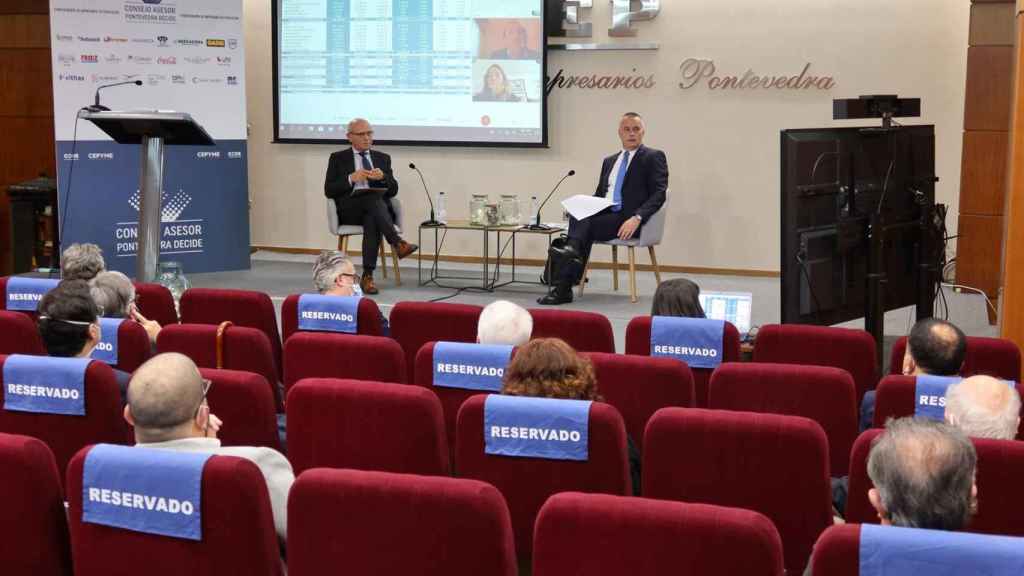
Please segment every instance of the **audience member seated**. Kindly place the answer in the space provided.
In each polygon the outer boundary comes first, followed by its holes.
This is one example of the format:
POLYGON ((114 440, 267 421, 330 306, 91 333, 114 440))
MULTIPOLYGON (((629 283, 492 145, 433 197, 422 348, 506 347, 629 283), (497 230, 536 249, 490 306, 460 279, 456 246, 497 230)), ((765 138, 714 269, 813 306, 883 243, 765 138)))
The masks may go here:
MULTIPOLYGON (((951 323, 933 318, 927 318, 917 322, 912 329, 908 338, 903 361, 902 374, 908 376, 924 375, 943 376, 955 376, 959 374, 966 355, 966 337, 960 329, 951 323)), ((865 392, 860 409, 860 431, 871 428, 875 405, 875 390, 865 392)))
POLYGON ((101 316, 109 318, 120 318, 131 319, 139 323, 146 331, 154 348, 161 328, 160 324, 154 320, 148 320, 138 311, 135 300, 135 287, 129 278, 123 273, 116 271, 104 271, 96 275, 90 282, 91 294, 99 309, 101 316))
MULTIPOLYGON (((101 330, 98 320, 98 308, 91 295, 88 283, 83 280, 64 280, 43 296, 38 307, 39 316, 37 326, 48 354, 55 357, 71 357, 88 358, 101 340, 101 330)), ((123 402, 131 375, 123 371, 113 368, 120 389, 123 402)))
POLYGON ((1021 399, 1015 387, 1002 380, 988 376, 977 375, 949 386, 946 392, 945 418, 948 423, 956 427, 970 437, 1003 440, 1015 440, 1020 422, 1021 399))
POLYGON ((191 359, 179 353, 164 353, 151 358, 134 373, 128 393, 128 402, 124 412, 125 420, 134 427, 136 446, 150 448, 233 456, 248 459, 258 466, 266 481, 276 530, 283 548, 286 538, 288 493, 294 480, 293 470, 287 459, 275 450, 263 447, 222 447, 216 436, 222 422, 212 413, 205 399, 212 381, 202 379, 198 369, 191 359))
MULTIPOLYGON (((580 355, 563 340, 555 338, 541 338, 530 341, 519 348, 506 368, 503 381, 502 394, 508 395, 577 400, 604 401, 598 391, 594 369, 590 360, 580 355)), ((633 440, 627 436, 631 477, 634 493, 638 496, 641 484, 641 458, 633 440)))
POLYGON ((651 316, 666 316, 700 318, 706 318, 705 313, 699 301, 700 287, 695 283, 685 278, 678 278, 660 282, 653 297, 651 316))
MULTIPOLYGON (((353 263, 352 263, 342 251, 325 250, 320 253, 314 265, 313 272, 313 284, 318 293, 322 295, 344 296, 363 295, 353 263)), ((390 336, 390 329, 388 319, 380 312, 380 318, 383 335, 390 336)))
POLYGON ((88 281, 92 279, 98 274, 106 269, 102 251, 98 245, 90 243, 79 244, 75 243, 66 248, 62 254, 61 262, 62 280, 83 280, 88 281))
MULTIPOLYGON (((868 498, 878 514, 881 524, 912 528, 957 531, 965 528, 976 509, 977 501, 977 488, 975 484, 977 457, 974 446, 965 434, 949 424, 928 419, 907 417, 888 421, 885 431, 874 442, 868 458, 867 473, 875 487, 868 491, 868 498)), ((810 562, 804 576, 812 574, 810 562)))
POLYGON ((479 317, 478 324, 477 342, 481 344, 521 346, 529 341, 532 333, 533 323, 532 317, 528 311, 517 304, 504 300, 497 300, 484 308, 479 317))

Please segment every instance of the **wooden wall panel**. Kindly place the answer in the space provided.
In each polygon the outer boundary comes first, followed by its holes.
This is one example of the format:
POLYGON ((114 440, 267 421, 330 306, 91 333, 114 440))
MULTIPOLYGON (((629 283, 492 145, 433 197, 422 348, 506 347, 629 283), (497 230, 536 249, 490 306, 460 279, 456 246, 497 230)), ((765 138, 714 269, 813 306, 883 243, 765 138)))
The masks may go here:
POLYGON ((1014 51, 1013 47, 991 46, 973 46, 968 49, 968 60, 965 111, 965 130, 986 130, 1005 131, 1009 129, 1010 115, 1011 85, 1014 51))
POLYGON ((1017 38, 1015 50, 1017 63, 1014 91, 1011 164, 1005 214, 1006 226, 1003 240, 1002 287, 1002 313, 1000 319, 1000 330, 1002 337, 1012 339, 1019 347, 1024 348, 1024 26, 1024 20, 1018 11, 1017 22, 1017 38))
POLYGON ((983 290, 993 298, 998 295, 1001 257, 1000 250, 1003 232, 1003 216, 993 216, 969 215, 961 213, 959 219, 956 270, 957 268, 957 282, 983 290))
POLYGON ((1004 207, 1009 136, 1007 132, 968 131, 963 134, 963 146, 960 199, 959 210, 961 214, 988 215, 1003 215, 1004 207))
POLYGON ((49 15, 9 15, 0 18, 0 48, 48 48, 50 34, 49 29, 49 15))
POLYGON ((0 136, 0 247, 0 274, 9 274, 11 269, 10 249, 9 207, 6 191, 8 185, 44 174, 54 176, 55 162, 49 19, 48 0, 0 0, 0 136))
POLYGON ((53 105, 51 59, 49 49, 0 49, 0 116, 13 117, 28 117, 53 116, 53 105))
POLYGON ((1014 23, 1015 9, 1014 3, 1003 0, 999 2, 981 3, 972 4, 970 25, 969 46, 985 45, 992 46, 998 45, 1005 46, 1013 46, 1015 35, 1014 23))

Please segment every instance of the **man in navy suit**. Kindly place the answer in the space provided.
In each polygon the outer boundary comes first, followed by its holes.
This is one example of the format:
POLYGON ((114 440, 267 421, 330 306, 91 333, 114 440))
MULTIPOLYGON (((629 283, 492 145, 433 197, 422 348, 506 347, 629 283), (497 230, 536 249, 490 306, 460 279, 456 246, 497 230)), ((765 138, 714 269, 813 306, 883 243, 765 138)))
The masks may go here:
MULTIPOLYGON (((616 238, 627 240, 638 234, 641 227, 665 202, 669 175, 666 155, 662 151, 642 145, 645 129, 643 118, 638 113, 628 112, 620 120, 618 134, 622 144, 622 150, 604 159, 595 196, 613 198, 614 205, 583 220, 571 219, 568 234, 568 247, 556 258, 562 261, 576 259, 583 264, 588 260, 593 242, 616 238)), ((564 273, 553 272, 549 293, 537 301, 543 305, 555 305, 572 302, 572 284, 579 282, 582 266, 562 266, 564 273)), ((553 263, 556 254, 548 254, 553 263)))
POLYGON ((373 141, 373 130, 368 121, 358 117, 348 124, 347 136, 352 146, 347 149, 333 153, 330 157, 325 182, 325 196, 335 200, 340 224, 346 225, 361 225, 363 229, 362 252, 363 268, 360 286, 365 294, 375 294, 379 292, 373 282, 373 272, 376 266, 381 236, 387 240, 399 258, 404 258, 416 251, 418 247, 403 240, 399 235, 394 223, 394 213, 389 200, 398 194, 398 184, 393 175, 390 155, 370 149, 373 141), (386 189, 382 194, 369 189, 386 189))

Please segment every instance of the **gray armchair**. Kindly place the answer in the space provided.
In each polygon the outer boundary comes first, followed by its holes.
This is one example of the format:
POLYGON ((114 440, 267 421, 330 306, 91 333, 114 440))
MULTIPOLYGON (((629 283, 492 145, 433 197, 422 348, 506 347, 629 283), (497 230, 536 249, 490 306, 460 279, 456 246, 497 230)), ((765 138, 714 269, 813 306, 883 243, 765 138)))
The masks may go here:
MULTIPOLYGON (((662 206, 641 228, 639 237, 635 237, 625 241, 617 239, 595 242, 595 245, 599 244, 608 245, 612 247, 613 273, 613 287, 616 292, 619 288, 618 269, 618 247, 623 246, 628 248, 631 302, 636 303, 638 299, 636 283, 636 268, 635 247, 647 247, 657 282, 661 283, 660 269, 656 258, 655 247, 660 244, 663 237, 668 200, 662 206)), ((582 297, 589 269, 589 260, 579 287, 579 296, 582 297)))
MULTIPOLYGON (((338 236, 338 250, 342 251, 347 253, 348 237, 363 234, 363 227, 359 225, 341 225, 338 218, 335 200, 327 198, 327 210, 328 228, 330 233, 338 236)), ((396 197, 389 199, 395 214, 395 226, 401 233, 402 219, 402 208, 400 200, 396 197)), ((388 278, 388 270, 385 249, 387 242, 381 241, 380 249, 381 266, 384 278, 388 278)), ((401 285, 401 280, 398 255, 392 252, 394 272, 397 285, 401 285)))

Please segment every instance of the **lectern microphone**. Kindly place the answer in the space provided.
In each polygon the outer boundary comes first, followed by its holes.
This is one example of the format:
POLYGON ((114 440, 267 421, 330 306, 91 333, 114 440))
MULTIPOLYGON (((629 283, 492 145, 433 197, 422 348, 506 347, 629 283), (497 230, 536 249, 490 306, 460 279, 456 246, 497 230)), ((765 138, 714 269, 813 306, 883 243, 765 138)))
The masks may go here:
POLYGON ((100 104, 100 91, 107 88, 131 84, 142 87, 143 83, 141 80, 135 80, 131 81, 127 81, 98 86, 94 96, 94 104, 86 108, 90 112, 99 112, 110 111, 110 109, 100 104))
POLYGON ((540 223, 540 217, 541 211, 545 205, 566 178, 575 175, 575 170, 569 170, 558 182, 555 187, 551 190, 539 207, 532 223, 526 226, 525 228, 531 230, 549 230, 552 228, 540 223))
POLYGON ((435 211, 431 196, 428 189, 421 171, 417 168, 415 164, 410 162, 409 164, 409 168, 415 171, 419 176, 430 206, 430 218, 427 220, 421 223, 421 227, 439 227, 443 225, 442 223, 436 220, 435 211))

